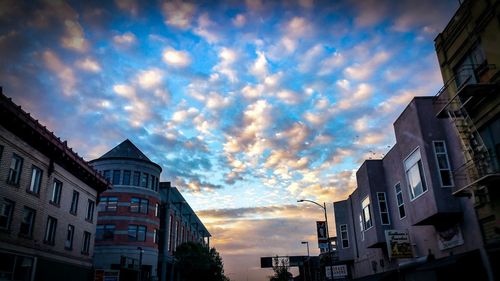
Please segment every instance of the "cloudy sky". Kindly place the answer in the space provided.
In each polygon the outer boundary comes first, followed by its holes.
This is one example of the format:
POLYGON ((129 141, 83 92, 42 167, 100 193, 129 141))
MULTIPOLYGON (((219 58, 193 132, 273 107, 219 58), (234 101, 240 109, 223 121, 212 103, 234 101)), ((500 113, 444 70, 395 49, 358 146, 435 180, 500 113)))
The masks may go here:
POLYGON ((255 0, 239 1, 235 0, 196 2, 168 1, 32 1, 2 0, 0 4, 0 83, 5 94, 63 139, 88 161, 98 157, 128 137, 153 160, 163 167, 162 180, 174 182, 207 225, 213 236, 212 243, 223 256, 228 276, 234 281, 261 280, 271 272, 258 269, 260 256, 306 254, 306 249, 299 241, 309 241, 312 253, 316 254, 315 220, 322 220, 322 210, 315 205, 295 203, 297 199, 304 198, 328 203, 345 198, 355 187, 355 172, 364 159, 381 157, 394 142, 392 123, 413 96, 435 95, 442 83, 432 41, 451 17, 458 5, 455 0, 439 1, 338 0, 332 1, 298 0, 266 1, 255 0))

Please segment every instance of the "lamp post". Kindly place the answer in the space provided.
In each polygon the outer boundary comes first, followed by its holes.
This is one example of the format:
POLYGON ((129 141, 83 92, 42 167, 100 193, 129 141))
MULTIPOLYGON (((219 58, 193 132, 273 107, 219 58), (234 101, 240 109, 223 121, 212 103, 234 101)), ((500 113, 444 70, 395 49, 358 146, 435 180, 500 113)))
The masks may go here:
POLYGON ((309 276, 309 260, 310 254, 309 249, 309 245, 308 241, 302 241, 301 244, 306 244, 307 246, 307 266, 304 266, 304 280, 306 281, 310 279, 309 276))
POLYGON ((324 201, 323 205, 320 204, 314 201, 305 199, 301 199, 296 201, 299 203, 306 202, 312 203, 318 206, 323 209, 324 213, 326 228, 326 233, 328 245, 328 253, 330 260, 330 267, 329 265, 330 271, 330 276, 333 280, 333 273, 332 264, 333 262, 331 252, 331 246, 329 232, 327 214, 326 204, 324 201))

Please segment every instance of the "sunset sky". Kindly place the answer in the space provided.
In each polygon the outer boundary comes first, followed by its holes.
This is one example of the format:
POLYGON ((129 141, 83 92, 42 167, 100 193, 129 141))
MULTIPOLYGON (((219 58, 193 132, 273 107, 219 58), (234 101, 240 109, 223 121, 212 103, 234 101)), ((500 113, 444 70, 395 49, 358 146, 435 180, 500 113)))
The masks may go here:
POLYGON ((329 219, 333 221, 331 203, 345 198, 355 187, 355 172, 364 159, 381 158, 394 142, 392 123, 413 96, 434 95, 443 85, 432 41, 444 27, 458 6, 458 1, 407 0, 397 1, 361 0, 204 1, 33 1, 1 0, 0 5, 0 83, 6 96, 10 97, 87 160, 97 158, 127 138, 133 142, 151 159, 163 167, 162 179, 178 187, 213 235, 211 242, 223 256, 226 274, 234 281, 266 280, 271 271, 259 269, 259 257, 278 255, 306 255, 306 248, 300 241, 309 241, 312 255, 318 253, 315 235, 315 221, 323 218, 322 210, 315 205, 295 202, 302 198, 328 203, 329 219))

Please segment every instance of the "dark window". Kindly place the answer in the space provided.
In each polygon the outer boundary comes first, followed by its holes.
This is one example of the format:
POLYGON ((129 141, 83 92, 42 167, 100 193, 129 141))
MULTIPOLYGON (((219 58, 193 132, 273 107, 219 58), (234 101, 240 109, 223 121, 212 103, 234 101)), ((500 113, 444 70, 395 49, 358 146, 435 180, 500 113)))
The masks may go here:
POLYGON ((146 237, 146 226, 138 225, 129 225, 128 228, 128 240, 131 241, 145 241, 146 237))
POLYGON ((110 182, 111 182, 111 171, 109 170, 104 170, 103 173, 104 178, 110 182))
POLYGON ((61 196, 62 186, 62 182, 56 179, 54 179, 53 185, 51 198, 50 202, 56 205, 59 205, 61 196))
POLYGON ((57 226, 57 219, 54 218, 50 216, 48 216, 45 233, 44 240, 45 243, 54 245, 55 241, 57 226))
POLYGON ((446 187, 453 186, 453 180, 447 152, 445 142, 443 141, 434 141, 433 143, 437 166, 438 168, 439 176, 441 180, 441 186, 446 187))
POLYGON ((155 189, 154 184, 155 186, 155 179, 156 177, 152 175, 150 177, 150 182, 148 188, 151 188, 149 189, 153 190, 155 189))
POLYGON ((133 185, 135 186, 139 186, 141 173, 137 171, 135 171, 133 177, 133 185))
POLYGON ((31 237, 33 232, 35 218, 36 212, 35 210, 28 207, 24 207, 23 211, 23 215, 20 227, 20 234, 26 236, 31 237))
POLYGON ((123 180, 122 184, 125 185, 130 185, 131 173, 132 172, 128 170, 124 170, 123 173, 123 180))
POLYGON ((74 226, 69 224, 67 230, 65 245, 65 248, 71 250, 73 246, 74 230, 75 230, 74 226))
POLYGON ((372 220, 370 204, 370 198, 367 196, 362 202, 362 214, 364 226, 363 230, 368 230, 373 225, 372 220))
POLYGON ((117 208, 118 198, 116 197, 101 197, 101 200, 99 204, 98 211, 103 212, 116 212, 117 208))
POLYGON ((84 231, 82 247, 81 253, 87 255, 89 254, 90 248, 91 237, 91 233, 84 231))
POLYGON ((154 241, 153 242, 157 244, 158 244, 158 229, 154 229, 154 233, 153 237, 154 241))
POLYGON ((120 184, 121 170, 113 170, 113 175, 112 184, 114 185, 118 185, 120 184))
POLYGON ((148 212, 148 206, 149 202, 147 199, 141 198, 137 198, 133 197, 135 198, 131 198, 130 208, 130 212, 137 213, 142 213, 147 214, 148 212))
POLYGON ((95 202, 89 199, 88 198, 87 212, 86 216, 86 220, 91 221, 93 220, 94 210, 95 206, 95 202))
POLYGON ((148 184, 149 174, 145 173, 143 173, 141 179, 141 187, 147 188, 148 184))
POLYGON ((112 241, 114 238, 115 229, 115 225, 97 225, 96 230, 96 241, 112 241))
POLYGON ((387 225, 391 223, 390 222, 388 207, 385 192, 377 192, 379 207, 381 218, 381 222, 383 225, 387 225))
POLYGON ((39 193, 42 180, 43 171, 39 168, 33 165, 32 170, 31 181, 27 191, 32 193, 37 194, 39 193))
POLYGON ((14 153, 11 160, 11 163, 8 175, 7 182, 10 184, 14 185, 18 185, 19 184, 20 176, 22 169, 23 162, 23 158, 14 153))
POLYGON ((0 229, 6 229, 6 230, 10 229, 10 226, 12 219, 13 212, 15 204, 13 201, 7 199, 3 199, 0 203, 0 229))
POLYGON ((342 244, 342 248, 349 248, 349 242, 347 226, 346 224, 342 224, 341 226, 340 224, 340 233, 342 244))
POLYGON ((71 202, 70 213, 76 215, 77 213, 79 197, 79 192, 75 191, 73 191, 72 201, 71 202))
POLYGON ((405 217, 405 211, 403 197, 402 191, 400 186, 400 182, 395 185, 395 191, 398 207, 400 219, 401 219, 405 217))

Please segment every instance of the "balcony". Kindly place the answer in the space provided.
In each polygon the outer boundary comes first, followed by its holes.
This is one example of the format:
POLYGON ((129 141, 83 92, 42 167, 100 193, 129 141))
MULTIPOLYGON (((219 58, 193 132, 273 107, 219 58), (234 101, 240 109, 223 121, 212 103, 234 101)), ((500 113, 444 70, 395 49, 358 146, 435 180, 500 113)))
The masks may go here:
POLYGON ((456 186, 452 190, 453 195, 458 196, 472 196, 469 189, 473 187, 488 186, 492 185, 500 181, 500 171, 499 164, 490 157, 485 158, 477 156, 469 160, 465 164, 454 171, 455 177, 465 180, 465 185, 456 186))

